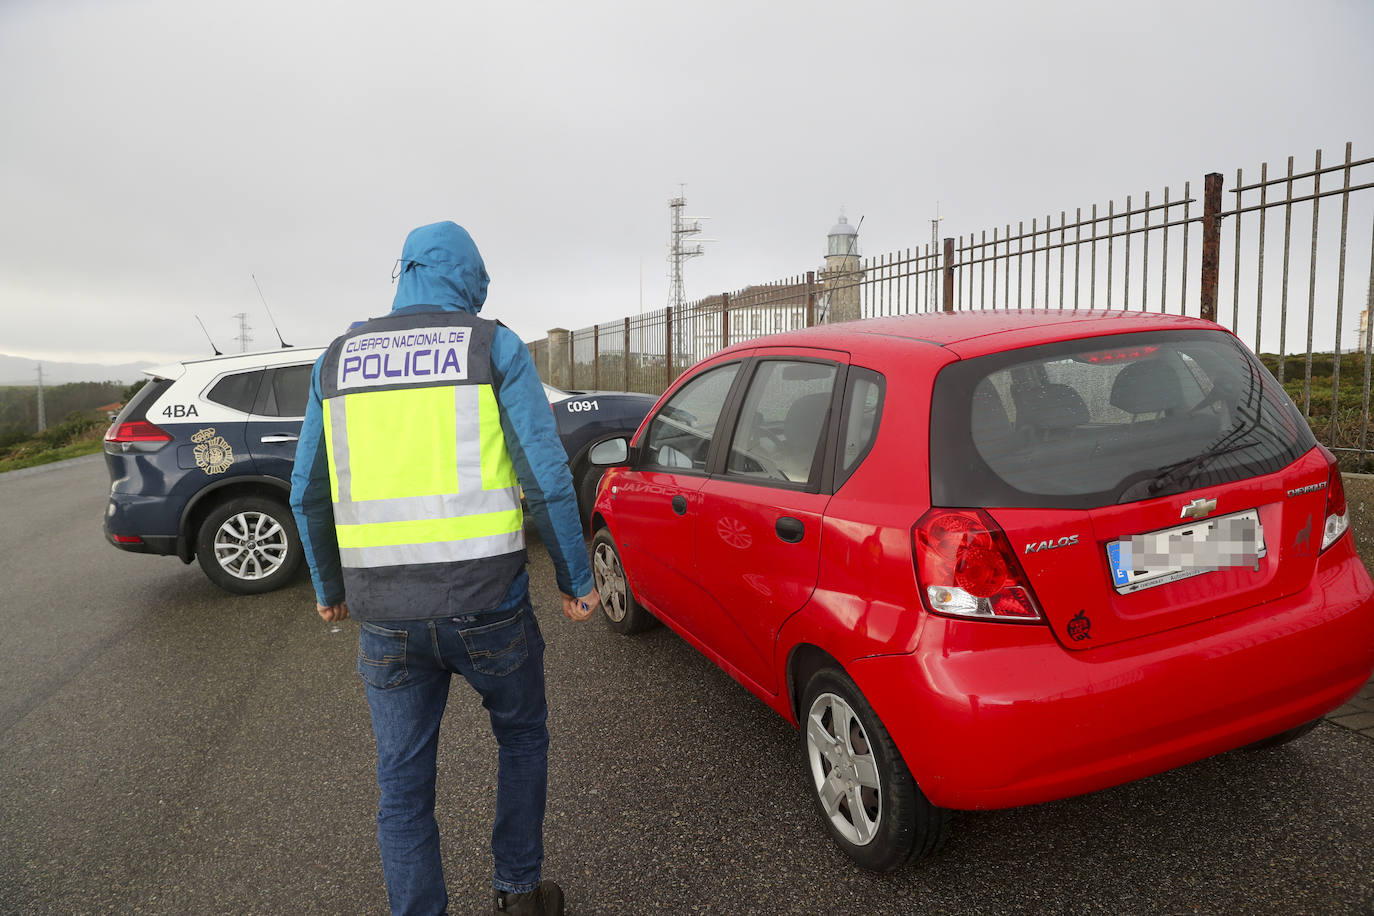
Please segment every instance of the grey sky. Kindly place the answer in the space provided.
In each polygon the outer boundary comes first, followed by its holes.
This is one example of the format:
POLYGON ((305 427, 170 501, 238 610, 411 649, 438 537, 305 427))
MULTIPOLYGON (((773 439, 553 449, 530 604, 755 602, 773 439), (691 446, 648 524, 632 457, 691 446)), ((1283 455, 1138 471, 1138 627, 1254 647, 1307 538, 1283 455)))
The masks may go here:
POLYGON ((861 251, 870 256, 927 241, 937 199, 951 236, 1201 177, 1204 171, 1309 158, 1318 146, 1335 162, 1348 139, 1366 156, 1374 146, 1374 5, 1366 1, 1084 3, 650 2, 361 3, 5 0, 0 22, 0 352, 35 358, 114 362, 204 353, 197 313, 226 352, 246 310, 259 348, 274 341, 250 275, 256 274, 288 342, 323 344, 351 321, 389 308, 391 265, 409 228, 448 217, 470 228, 493 278, 486 311, 531 340, 553 326, 577 328, 639 311, 659 309, 667 302, 667 201, 685 181, 690 214, 710 216, 708 255, 687 265, 689 299, 816 268, 840 206, 862 224, 861 251))

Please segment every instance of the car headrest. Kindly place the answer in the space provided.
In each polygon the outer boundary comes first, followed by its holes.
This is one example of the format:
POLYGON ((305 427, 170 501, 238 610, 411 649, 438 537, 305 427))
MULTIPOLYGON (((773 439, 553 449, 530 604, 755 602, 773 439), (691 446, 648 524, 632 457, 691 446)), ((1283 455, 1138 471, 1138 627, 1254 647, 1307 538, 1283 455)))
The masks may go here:
POLYGON ((994 387, 987 379, 982 379, 975 388, 972 399, 970 420, 973 439, 977 443, 993 441, 1010 434, 1012 428, 1003 404, 994 387))
POLYGON ((1051 429, 1068 429, 1089 423, 1091 418, 1086 404, 1081 395, 1072 387, 1062 384, 1048 384, 1041 387, 1013 389, 1013 399, 1017 408, 1017 421, 1019 425, 1051 429))
POLYGON ((802 441, 814 443, 819 434, 819 430, 831 397, 829 392, 818 392, 801 397, 790 406, 783 420, 783 434, 790 443, 802 441))
POLYGON ((1154 358, 1128 364, 1118 374, 1114 380, 1109 400, 1111 405, 1127 413, 1136 414, 1159 412, 1182 407, 1184 402, 1182 388, 1177 375, 1160 359, 1154 358))

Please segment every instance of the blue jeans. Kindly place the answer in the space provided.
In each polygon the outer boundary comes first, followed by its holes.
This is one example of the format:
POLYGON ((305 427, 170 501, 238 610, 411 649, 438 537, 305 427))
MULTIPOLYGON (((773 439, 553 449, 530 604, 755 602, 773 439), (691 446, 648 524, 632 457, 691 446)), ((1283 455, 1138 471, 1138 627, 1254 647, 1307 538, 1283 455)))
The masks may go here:
POLYGON ((517 605, 479 614, 429 620, 365 622, 360 625, 358 671, 365 683, 378 750, 378 781, 381 792, 378 816, 378 838, 392 914, 442 914, 447 905, 434 809, 438 736, 453 673, 461 674, 480 695, 499 746, 497 798, 491 845, 495 865, 494 888, 510 892, 526 892, 539 886, 543 855, 542 832, 547 786, 547 708, 543 667, 544 643, 526 591, 517 605))

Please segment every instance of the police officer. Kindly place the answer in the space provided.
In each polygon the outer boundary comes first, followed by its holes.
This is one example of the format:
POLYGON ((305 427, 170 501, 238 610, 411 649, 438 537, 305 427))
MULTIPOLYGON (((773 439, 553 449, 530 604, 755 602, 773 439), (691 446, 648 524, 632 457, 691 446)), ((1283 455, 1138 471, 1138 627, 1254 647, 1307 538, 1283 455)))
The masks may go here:
POLYGON ((365 684, 378 749, 378 838, 392 914, 440 914, 448 907, 434 811, 438 733, 453 673, 461 674, 480 694, 499 745, 497 801, 492 837, 496 913, 562 913, 563 895, 556 883, 541 880, 548 741, 543 665, 544 642, 530 602, 523 531, 522 493, 553 563, 565 615, 584 621, 597 603, 565 453, 529 352, 513 331, 479 316, 490 278, 470 234, 451 221, 412 230, 398 262, 399 282, 391 314, 356 325, 332 344, 316 363, 292 479, 291 502, 316 591, 318 612, 325 621, 359 620, 358 672, 365 684))

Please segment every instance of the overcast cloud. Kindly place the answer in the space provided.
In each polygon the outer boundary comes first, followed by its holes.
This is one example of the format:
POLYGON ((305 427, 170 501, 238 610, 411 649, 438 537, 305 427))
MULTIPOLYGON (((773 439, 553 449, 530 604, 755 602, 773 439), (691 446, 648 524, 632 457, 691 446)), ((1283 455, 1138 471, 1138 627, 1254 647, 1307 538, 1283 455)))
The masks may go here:
POLYGON ((275 342, 251 278, 255 273, 288 342, 323 344, 353 320, 389 309, 391 268, 407 230, 438 219, 455 219, 473 232, 493 279, 485 315, 502 319, 529 341, 555 326, 577 328, 639 311, 666 305, 668 201, 685 181, 690 214, 710 216, 708 254, 686 267, 689 299, 814 269, 839 209, 864 220, 860 244, 867 256, 927 241, 937 199, 950 236, 1200 177, 1204 171, 1308 157, 1320 146, 1334 162, 1349 139, 1364 156, 1374 147, 1374 5, 1366 0, 1291 2, 1052 3, 644 2, 361 3, 5 0, 0 22, 0 352, 47 360, 158 361, 206 352, 197 313, 226 352, 246 311, 259 348, 275 342))

